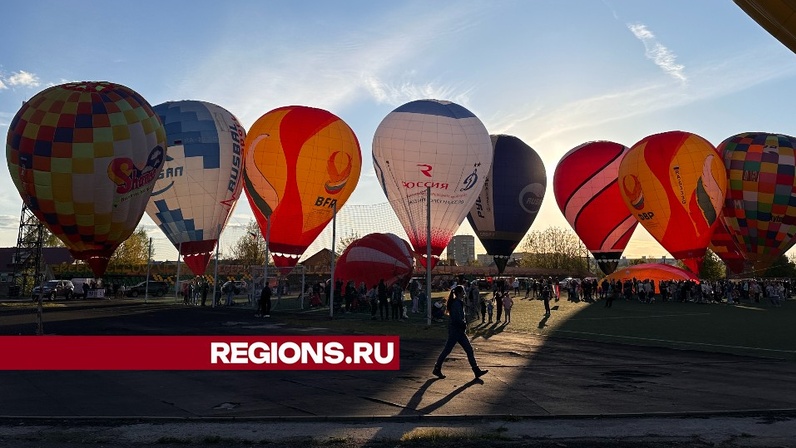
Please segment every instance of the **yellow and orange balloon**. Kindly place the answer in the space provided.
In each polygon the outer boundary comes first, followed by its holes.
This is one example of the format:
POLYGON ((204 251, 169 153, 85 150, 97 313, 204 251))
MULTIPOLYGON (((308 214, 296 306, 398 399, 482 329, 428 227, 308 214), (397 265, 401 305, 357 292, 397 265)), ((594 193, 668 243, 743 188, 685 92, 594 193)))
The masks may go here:
POLYGON ((715 228, 719 224, 718 217, 721 212, 727 185, 727 179, 723 162, 713 145, 702 137, 684 131, 671 131, 646 137, 634 145, 624 157, 619 168, 620 191, 627 207, 651 235, 675 258, 682 261, 691 271, 698 274, 700 265, 715 228))
POLYGON ((128 87, 104 81, 71 82, 51 87, 37 94, 23 105, 10 124, 6 144, 6 153, 10 175, 25 204, 50 232, 61 240, 75 258, 87 262, 96 277, 101 277, 106 270, 109 259, 121 243, 131 235, 140 221, 166 157, 166 132, 158 116, 143 97, 128 87))
POLYGON ((246 160, 244 164, 244 188, 263 235, 267 233, 268 223, 270 219, 269 246, 273 254, 275 264, 284 272, 295 266, 299 258, 333 217, 335 209, 339 210, 350 196, 358 183, 362 161, 359 143, 352 129, 340 118, 325 110, 303 106, 288 106, 272 110, 261 117, 253 124, 246 137, 246 160))

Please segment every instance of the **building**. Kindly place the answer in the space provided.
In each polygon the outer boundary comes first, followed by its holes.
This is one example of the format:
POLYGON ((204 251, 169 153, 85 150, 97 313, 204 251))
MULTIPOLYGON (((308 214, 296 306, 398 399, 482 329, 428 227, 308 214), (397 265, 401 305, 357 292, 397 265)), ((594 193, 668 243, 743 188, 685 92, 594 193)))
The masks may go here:
POLYGON ((472 235, 454 235, 450 241, 446 249, 447 253, 447 259, 455 261, 456 265, 461 266, 465 266, 471 263, 475 258, 475 237, 472 235))

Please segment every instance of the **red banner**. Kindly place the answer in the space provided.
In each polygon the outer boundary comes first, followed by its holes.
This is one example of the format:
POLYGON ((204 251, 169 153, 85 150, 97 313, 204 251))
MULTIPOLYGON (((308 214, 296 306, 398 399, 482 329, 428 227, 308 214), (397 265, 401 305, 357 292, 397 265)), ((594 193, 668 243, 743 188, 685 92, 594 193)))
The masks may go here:
POLYGON ((55 336, 0 336, 0 370, 399 370, 399 336, 302 336, 55 336))

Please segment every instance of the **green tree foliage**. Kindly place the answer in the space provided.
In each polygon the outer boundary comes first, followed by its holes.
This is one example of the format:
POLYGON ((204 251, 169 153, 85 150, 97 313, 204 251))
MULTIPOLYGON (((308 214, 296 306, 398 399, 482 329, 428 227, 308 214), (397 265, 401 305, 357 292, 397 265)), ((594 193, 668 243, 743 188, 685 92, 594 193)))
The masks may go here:
POLYGON ((253 266, 262 266, 265 260, 265 253, 266 247, 264 238, 256 221, 252 219, 246 226, 246 230, 231 249, 231 254, 223 254, 223 258, 229 260, 234 260, 246 267, 253 266))
POLYGON ((707 280, 718 280, 724 278, 727 270, 725 265, 717 255, 712 250, 708 249, 700 267, 699 278, 707 280))
POLYGON ((528 234, 523 245, 526 255, 522 261, 522 266, 550 269, 558 269, 588 271, 587 257, 589 252, 574 232, 560 227, 549 227, 542 231, 533 231, 528 234))
MULTIPOLYGON (((149 237, 146 231, 143 227, 139 227, 131 236, 120 245, 111 257, 109 263, 109 267, 128 266, 146 264, 150 256, 148 255, 149 245, 149 237)), ((151 257, 154 257, 154 248, 153 246, 151 257)))
POLYGON ((791 278, 796 277, 796 265, 793 259, 783 254, 766 270, 764 277, 773 278, 791 278))

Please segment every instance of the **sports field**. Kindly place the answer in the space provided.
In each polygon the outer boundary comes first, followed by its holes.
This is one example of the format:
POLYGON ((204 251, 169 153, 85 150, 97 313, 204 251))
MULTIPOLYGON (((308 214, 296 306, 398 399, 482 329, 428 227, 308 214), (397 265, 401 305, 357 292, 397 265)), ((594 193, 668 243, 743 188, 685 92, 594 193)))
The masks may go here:
MULTIPOLYGON (((551 301, 551 316, 545 319, 543 301, 526 299, 523 294, 515 298, 511 324, 493 322, 482 324, 478 321, 471 322, 470 334, 473 339, 497 337, 501 332, 526 333, 537 335, 573 338, 615 343, 729 353, 796 360, 796 299, 784 300, 781 307, 775 307, 766 302, 735 305, 703 303, 656 302, 652 304, 621 300, 614 301, 612 308, 605 308, 603 300, 592 303, 567 301, 565 293, 559 301, 551 301)), ((368 313, 337 313, 334 319, 328 319, 328 308, 298 313, 286 318, 297 324, 323 326, 334 330, 383 334, 398 334, 405 338, 444 337, 445 323, 433 323, 431 328, 427 327, 425 315, 408 313, 409 319, 405 321, 372 321, 368 313)), ((283 308, 291 309, 292 301, 283 299, 283 308)), ((434 297, 440 297, 444 293, 434 293, 434 297)))

